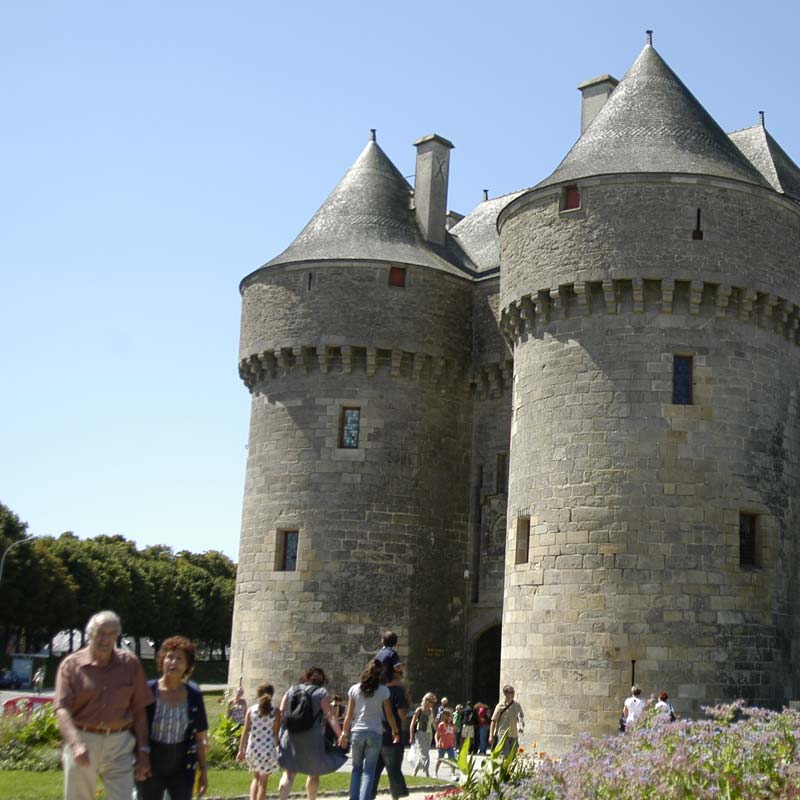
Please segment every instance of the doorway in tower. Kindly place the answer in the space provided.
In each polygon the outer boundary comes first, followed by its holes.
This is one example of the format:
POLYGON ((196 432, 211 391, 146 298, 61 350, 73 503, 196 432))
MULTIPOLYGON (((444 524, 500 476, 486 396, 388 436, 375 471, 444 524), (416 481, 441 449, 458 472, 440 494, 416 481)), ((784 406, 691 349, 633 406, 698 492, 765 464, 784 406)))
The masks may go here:
POLYGON ((492 708, 498 702, 499 694, 501 650, 501 625, 495 625, 484 631, 475 641, 474 646, 473 675, 471 696, 471 700, 484 702, 492 708))

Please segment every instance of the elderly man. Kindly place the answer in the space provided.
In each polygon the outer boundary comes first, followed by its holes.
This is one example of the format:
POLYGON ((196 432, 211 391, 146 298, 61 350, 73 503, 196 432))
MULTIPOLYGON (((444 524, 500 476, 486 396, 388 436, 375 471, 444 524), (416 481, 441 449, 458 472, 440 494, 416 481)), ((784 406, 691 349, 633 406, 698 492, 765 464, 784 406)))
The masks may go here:
POLYGON ((97 777, 102 779, 109 800, 131 800, 134 786, 134 770, 136 779, 145 780, 150 771, 146 707, 154 701, 137 657, 114 647, 121 632, 120 618, 113 611, 102 611, 91 617, 86 628, 88 646, 65 658, 60 665, 56 677, 54 705, 64 743, 63 759, 65 800, 92 800, 95 796, 97 777))
POLYGON ((515 691, 512 685, 503 686, 504 701, 497 704, 492 715, 489 732, 489 741, 492 746, 503 737, 503 733, 508 734, 503 749, 503 755, 509 755, 512 749, 518 746, 519 735, 524 725, 524 717, 522 707, 515 699, 515 691))

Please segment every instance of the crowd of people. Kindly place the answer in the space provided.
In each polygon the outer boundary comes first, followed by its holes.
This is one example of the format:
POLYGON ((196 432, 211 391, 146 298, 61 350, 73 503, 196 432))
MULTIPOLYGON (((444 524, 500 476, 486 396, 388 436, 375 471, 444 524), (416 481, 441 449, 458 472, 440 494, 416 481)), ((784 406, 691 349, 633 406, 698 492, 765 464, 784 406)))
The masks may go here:
MULTIPOLYGON (((307 800, 316 800, 321 776, 338 770, 351 757, 350 800, 373 800, 382 773, 386 769, 392 800, 409 795, 403 772, 404 748, 411 743, 415 772, 430 776, 431 747, 437 751, 434 775, 447 763, 452 778, 457 779, 456 752, 468 738, 478 754, 502 739, 506 753, 512 752, 524 727, 524 715, 511 686, 503 687, 504 699, 491 711, 485 703, 467 701, 452 708, 447 698, 427 692, 414 710, 405 681, 405 665, 396 651, 397 637, 391 630, 344 698, 327 693, 327 677, 322 667, 311 667, 274 703, 275 688, 266 682, 258 687, 256 702, 249 706, 241 687, 229 703, 227 713, 242 729, 236 758, 252 770, 250 800, 264 800, 270 776, 280 770, 279 800, 287 800, 297 775, 305 773, 307 800), (403 738, 406 722, 409 730, 408 741, 403 738)), ((189 679, 195 665, 196 646, 182 635, 165 639, 155 658, 159 677, 148 682, 137 657, 115 646, 122 630, 119 616, 111 611, 102 611, 90 618, 86 630, 89 645, 61 661, 56 678, 54 705, 64 744, 64 795, 66 800, 93 800, 98 777, 102 780, 109 800, 165 800, 191 800, 194 789, 202 797, 208 786, 206 758, 208 723, 201 691, 189 679)))

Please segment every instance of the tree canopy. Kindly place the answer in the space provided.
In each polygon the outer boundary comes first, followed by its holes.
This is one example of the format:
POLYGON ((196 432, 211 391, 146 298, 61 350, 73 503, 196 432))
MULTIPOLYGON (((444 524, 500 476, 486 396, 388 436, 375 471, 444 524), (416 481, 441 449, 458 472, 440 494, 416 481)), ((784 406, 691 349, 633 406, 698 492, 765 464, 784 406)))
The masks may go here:
POLYGON ((7 631, 25 631, 28 639, 48 641, 62 629, 83 629, 90 616, 98 610, 111 608, 121 616, 125 635, 153 640, 156 646, 168 636, 180 634, 200 643, 210 651, 222 651, 230 639, 236 566, 224 553, 213 551, 198 554, 183 550, 177 553, 163 545, 138 548, 135 543, 119 535, 102 535, 82 540, 69 531, 57 537, 44 536, 24 541, 28 526, 13 512, 0 502, 0 557, 13 542, 19 542, 8 552, 0 586, 0 625, 7 631))

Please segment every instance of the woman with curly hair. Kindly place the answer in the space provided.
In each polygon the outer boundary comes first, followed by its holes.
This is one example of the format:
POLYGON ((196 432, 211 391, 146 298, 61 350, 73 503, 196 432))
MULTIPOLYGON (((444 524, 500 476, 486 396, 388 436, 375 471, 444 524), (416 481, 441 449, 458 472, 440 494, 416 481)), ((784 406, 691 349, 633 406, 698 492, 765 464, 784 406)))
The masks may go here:
POLYGON ((197 766, 200 770, 198 794, 202 795, 207 790, 206 747, 207 718, 201 692, 187 682, 195 664, 196 648, 192 642, 181 636, 174 636, 165 640, 157 653, 156 662, 160 677, 148 682, 156 701, 147 707, 151 773, 147 780, 136 783, 138 800, 163 800, 165 790, 172 800, 191 800, 197 766))

